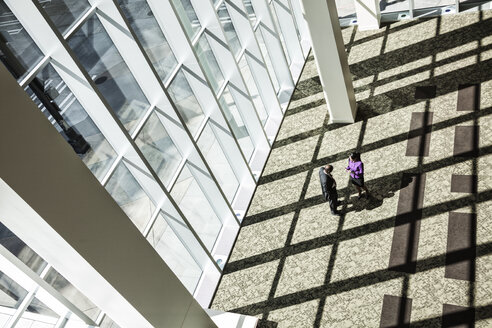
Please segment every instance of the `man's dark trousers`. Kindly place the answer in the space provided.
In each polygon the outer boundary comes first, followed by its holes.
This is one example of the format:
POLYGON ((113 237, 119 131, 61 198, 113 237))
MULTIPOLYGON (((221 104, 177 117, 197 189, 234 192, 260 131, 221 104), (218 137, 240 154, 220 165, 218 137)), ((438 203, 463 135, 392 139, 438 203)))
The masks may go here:
POLYGON ((334 189, 329 192, 326 198, 326 199, 329 203, 330 209, 332 214, 338 213, 337 212, 338 200, 338 194, 336 189, 334 189))
POLYGON ((319 168, 319 174, 322 192, 323 196, 327 202, 328 200, 332 214, 337 214, 338 196, 335 181, 332 176, 325 173, 324 171, 324 167, 319 168))

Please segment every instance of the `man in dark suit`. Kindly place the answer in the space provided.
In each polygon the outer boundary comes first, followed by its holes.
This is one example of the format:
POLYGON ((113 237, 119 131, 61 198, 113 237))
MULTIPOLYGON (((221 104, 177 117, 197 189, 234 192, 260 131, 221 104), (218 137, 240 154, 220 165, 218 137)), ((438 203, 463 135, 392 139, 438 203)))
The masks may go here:
POLYGON ((334 215, 341 215, 337 210, 338 202, 338 196, 336 188, 336 180, 332 177, 331 173, 333 169, 333 166, 328 164, 324 166, 319 169, 319 173, 322 191, 325 200, 329 202, 331 213, 334 215))

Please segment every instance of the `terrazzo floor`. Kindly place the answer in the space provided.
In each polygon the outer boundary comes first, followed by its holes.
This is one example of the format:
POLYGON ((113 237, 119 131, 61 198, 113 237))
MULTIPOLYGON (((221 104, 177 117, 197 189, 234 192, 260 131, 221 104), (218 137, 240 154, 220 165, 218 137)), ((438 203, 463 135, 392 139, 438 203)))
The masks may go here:
POLYGON ((492 327, 492 10, 393 23, 378 30, 361 32, 352 27, 343 29, 358 105, 357 119, 353 125, 328 124, 329 118, 313 57, 309 57, 288 109, 221 281, 211 308, 261 317, 260 327, 378 327, 383 324, 383 314, 394 312, 403 327, 409 320, 411 327, 445 327, 450 316, 443 317, 443 313, 456 309, 472 309, 475 327, 492 327), (409 183, 401 180, 413 174, 425 177, 418 217, 418 232, 413 255, 414 273, 389 269, 399 202, 405 201, 402 191, 409 183), (476 218, 473 239, 473 280, 448 278, 448 267, 453 236, 450 212, 469 213, 476 218), (412 113, 432 112, 428 155, 410 156, 406 153, 412 113), (328 162, 334 166, 333 175, 337 181, 342 217, 331 216, 328 205, 320 195, 318 168, 328 162), (372 196, 358 201, 356 191, 350 184, 345 170, 348 154, 355 149, 360 150, 365 167, 365 179, 372 196), (479 126, 477 152, 472 156, 454 156, 457 126, 479 126), (479 109, 474 111, 457 111, 458 86, 467 83, 479 84, 479 109), (452 191, 452 179, 458 175, 475 175, 477 181, 476 190, 471 193, 452 191), (435 84, 436 96, 429 99, 415 99, 415 87, 435 84), (405 300, 395 308, 388 305, 395 300, 405 300))

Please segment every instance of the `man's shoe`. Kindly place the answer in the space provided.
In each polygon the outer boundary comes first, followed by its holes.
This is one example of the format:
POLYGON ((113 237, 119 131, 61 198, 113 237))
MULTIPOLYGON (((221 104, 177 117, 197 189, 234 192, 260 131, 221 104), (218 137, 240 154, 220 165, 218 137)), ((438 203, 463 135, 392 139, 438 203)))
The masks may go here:
POLYGON ((339 216, 342 214, 338 211, 336 212, 332 212, 330 213, 334 216, 339 216))

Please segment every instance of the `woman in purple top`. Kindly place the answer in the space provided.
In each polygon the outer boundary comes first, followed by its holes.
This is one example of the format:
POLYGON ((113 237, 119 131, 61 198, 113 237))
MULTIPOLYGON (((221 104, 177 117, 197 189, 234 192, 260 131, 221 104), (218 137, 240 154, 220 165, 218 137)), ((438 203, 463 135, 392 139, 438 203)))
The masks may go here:
POLYGON ((349 156, 348 166, 345 170, 350 171, 351 181, 353 185, 354 185, 358 192, 358 199, 362 198, 361 197, 361 188, 365 190, 365 194, 366 196, 370 193, 364 183, 364 167, 362 162, 360 158, 360 153, 354 152, 349 156))

